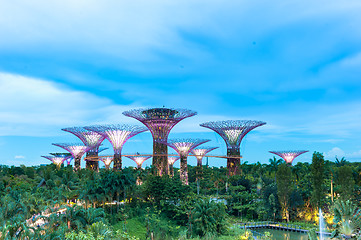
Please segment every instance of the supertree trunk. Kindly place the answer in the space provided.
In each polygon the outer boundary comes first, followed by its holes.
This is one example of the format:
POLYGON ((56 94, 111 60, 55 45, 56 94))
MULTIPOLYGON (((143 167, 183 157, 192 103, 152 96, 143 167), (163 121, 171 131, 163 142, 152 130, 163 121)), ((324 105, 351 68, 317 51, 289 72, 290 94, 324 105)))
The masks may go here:
POLYGON ((167 157, 168 153, 168 149, 167 145, 164 144, 159 142, 153 141, 153 151, 156 155, 158 154, 163 156, 155 156, 153 158, 153 164, 155 167, 156 175, 160 176, 164 175, 167 175, 169 171, 168 170, 168 159, 167 157))
POLYGON ((77 171, 81 169, 81 157, 76 157, 74 160, 74 171, 77 171))
POLYGON ((198 158, 197 156, 197 167, 202 168, 202 161, 203 155, 202 158, 198 158))
POLYGON ((114 154, 113 166, 113 170, 118 171, 122 169, 122 162, 121 153, 118 153, 114 154))
POLYGON ((188 182, 188 178, 187 161, 187 156, 181 156, 180 161, 180 178, 183 183, 184 184, 188 185, 189 184, 188 182))
POLYGON ((227 149, 227 156, 228 156, 227 160, 227 164, 228 174, 229 176, 233 176, 239 174, 240 160, 240 148, 230 148, 232 149, 227 149), (232 156, 234 157, 238 157, 236 158, 232 158, 232 156))
MULTIPOLYGON (((94 171, 99 171, 99 162, 97 161, 88 160, 87 162, 86 160, 86 168, 94 171)), ((96 152, 87 152, 86 157, 91 157, 91 159, 96 159, 94 158, 98 157, 98 153, 96 152)))
POLYGON ((173 165, 169 165, 169 174, 172 178, 174 175, 174 169, 173 165))

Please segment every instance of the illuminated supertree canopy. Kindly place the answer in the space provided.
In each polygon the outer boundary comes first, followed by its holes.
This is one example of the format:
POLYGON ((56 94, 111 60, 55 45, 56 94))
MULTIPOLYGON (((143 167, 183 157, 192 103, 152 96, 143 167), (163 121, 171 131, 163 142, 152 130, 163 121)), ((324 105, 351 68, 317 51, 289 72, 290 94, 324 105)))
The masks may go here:
POLYGON ((113 162, 114 160, 113 169, 116 170, 121 170, 122 168, 121 151, 126 141, 132 137, 140 133, 149 130, 142 126, 129 125, 125 124, 115 124, 113 125, 100 125, 85 127, 87 130, 96 132, 100 134, 106 138, 112 145, 114 150, 114 157, 113 162))
POLYGON ((172 156, 168 156, 168 160, 169 174, 170 176, 174 176, 174 170, 173 166, 176 161, 180 159, 180 157, 172 156))
POLYGON ((162 108, 135 109, 123 112, 125 116, 131 117, 136 119, 143 123, 150 131, 153 137, 153 166, 155 166, 158 175, 168 174, 168 162, 167 158, 168 152, 167 146, 162 143, 167 142, 168 136, 171 130, 177 123, 186 118, 196 115, 197 113, 194 111, 184 109, 162 108))
POLYGON ((73 159, 73 157, 71 157, 66 160, 67 164, 67 166, 70 166, 71 162, 73 159))
POLYGON ((60 167, 63 163, 63 162, 71 157, 72 156, 42 156, 42 157, 47 159, 51 161, 59 168, 60 168, 60 167))
POLYGON ((71 165, 70 164, 72 159, 73 159, 71 154, 69 152, 67 153, 50 153, 50 155, 58 157, 64 157, 66 158, 67 166, 71 165))
POLYGON ((208 128, 216 132, 223 138, 226 143, 227 147, 227 156, 232 156, 237 158, 228 158, 227 161, 228 174, 231 176, 237 174, 238 170, 238 166, 240 165, 240 144, 245 135, 255 128, 266 124, 265 122, 252 120, 226 120, 228 121, 223 121, 207 122, 199 125, 208 128))
POLYGON ((84 145, 75 143, 76 144, 70 143, 53 143, 53 145, 60 147, 64 149, 69 152, 73 156, 74 160, 74 170, 77 171, 80 169, 81 159, 84 154, 89 150, 92 148, 89 146, 84 145))
POLYGON ((309 151, 305 150, 297 150, 295 151, 268 151, 271 153, 275 154, 279 156, 283 159, 284 159, 286 163, 291 164, 292 164, 293 160, 300 155, 309 151))
MULTIPOLYGON (((86 154, 86 157, 91 157, 96 158, 98 155, 99 151, 99 147, 105 138, 104 136, 96 132, 87 130, 83 127, 72 127, 68 128, 63 128, 62 130, 73 134, 79 138, 84 144, 85 145, 92 147, 86 154)), ((86 161, 86 168, 94 170, 98 170, 99 169, 99 165, 98 161, 90 159, 86 161)))
POLYGON ((187 158, 191 150, 202 144, 207 142, 211 140, 205 139, 171 139, 166 142, 163 143, 165 144, 172 148, 179 154, 180 158, 180 179, 181 179, 183 183, 188 185, 188 177, 187 162, 187 158))
POLYGON ((99 160, 101 160, 104 164, 106 169, 109 169, 110 165, 113 160, 114 157, 112 156, 99 156, 99 160))
POLYGON ((147 160, 153 156, 126 156, 129 158, 134 161, 137 165, 138 170, 139 169, 141 168, 143 163, 147 160))
POLYGON ((202 160, 205 155, 211 151, 218 148, 219 147, 198 147, 200 148, 195 148, 191 151, 195 156, 197 160, 197 166, 200 167, 202 166, 202 160))

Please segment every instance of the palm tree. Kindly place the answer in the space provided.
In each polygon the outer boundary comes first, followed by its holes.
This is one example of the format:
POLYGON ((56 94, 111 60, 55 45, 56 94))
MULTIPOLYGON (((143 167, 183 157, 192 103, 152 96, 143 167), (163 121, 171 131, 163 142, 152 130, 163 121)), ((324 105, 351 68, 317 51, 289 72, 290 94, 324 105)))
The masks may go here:
POLYGON ((66 208, 65 213, 61 215, 61 217, 67 224, 67 226, 69 230, 73 229, 77 229, 81 228, 85 225, 85 221, 83 217, 84 215, 84 209, 81 207, 77 205, 73 205, 75 206, 68 206, 64 207, 66 208))
POLYGON ((199 199, 196 203, 194 207, 191 212, 192 220, 195 232, 200 236, 203 236, 207 234, 216 234, 217 232, 221 232, 223 227, 224 221, 225 212, 224 207, 221 203, 217 203, 208 199, 199 199))
POLYGON ((336 166, 339 167, 346 165, 349 163, 345 158, 345 157, 340 158, 342 159, 338 159, 337 155, 335 158, 336 159, 335 162, 336 166))
POLYGON ((358 209, 357 205, 352 202, 352 201, 349 200, 345 201, 339 200, 335 202, 334 207, 334 220, 333 220, 337 228, 333 233, 332 236, 335 237, 342 238, 342 234, 343 235, 347 238, 351 238, 350 237, 357 232, 357 230, 361 228, 361 209, 358 209))
POLYGON ((97 222, 103 222, 105 217, 105 213, 103 209, 101 208, 89 208, 85 211, 84 212, 84 218, 86 225, 90 225, 97 222))
POLYGON ((109 239, 112 239, 113 233, 109 227, 105 224, 102 222, 97 222, 93 224, 87 228, 87 232, 90 233, 91 233, 94 238, 95 239, 99 239, 97 238, 103 237, 101 238, 105 240, 109 239))

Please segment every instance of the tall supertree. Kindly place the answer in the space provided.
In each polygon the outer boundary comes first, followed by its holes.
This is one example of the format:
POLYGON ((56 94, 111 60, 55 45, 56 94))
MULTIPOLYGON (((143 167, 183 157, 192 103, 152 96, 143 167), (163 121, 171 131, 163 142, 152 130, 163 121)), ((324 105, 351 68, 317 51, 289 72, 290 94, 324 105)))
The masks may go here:
POLYGON ((192 149, 192 151, 191 151, 195 156, 197 160, 197 167, 202 167, 202 160, 205 155, 211 151, 218 148, 219 147, 200 147, 198 148, 192 149))
POLYGON ((267 123, 261 121, 247 120, 227 120, 227 121, 205 122, 207 123, 200 124, 200 126, 208 128, 214 131, 220 135, 224 140, 227 146, 227 162, 228 174, 231 176, 238 174, 238 168, 240 165, 240 156, 241 158, 240 149, 240 145, 242 140, 246 134, 255 128, 263 125, 267 123))
POLYGON ((134 161, 137 165, 137 168, 140 169, 141 169, 143 163, 147 160, 153 156, 126 156, 129 158, 134 161))
POLYGON ((286 163, 292 165, 293 160, 300 155, 309 151, 305 150, 297 150, 295 151, 268 151, 271 153, 275 154, 279 156, 283 159, 284 159, 286 163))
POLYGON ((53 145, 60 147, 66 150, 71 154, 74 159, 74 171, 76 171, 80 170, 81 166, 81 159, 84 154, 89 150, 91 149, 91 147, 84 145, 76 143, 77 144, 67 143, 53 143, 53 145))
POLYGON ((166 142, 162 142, 172 148, 179 154, 180 158, 180 178, 183 183, 187 185, 188 185, 188 177, 187 162, 187 158, 191 150, 204 143, 209 141, 211 140, 205 139, 171 139, 166 142))
POLYGON ((93 147, 86 153, 86 157, 89 157, 86 162, 86 168, 98 171, 99 169, 99 162, 97 158, 98 156, 99 151, 99 147, 105 138, 105 137, 100 134, 96 132, 87 130, 83 127, 71 127, 69 128, 63 128, 62 130, 73 134, 79 138, 86 146, 93 147))
POLYGON ((173 166, 176 161, 180 159, 180 157, 174 156, 168 156, 168 160, 169 174, 170 176, 174 176, 174 170, 173 166))
POLYGON ((100 156, 99 159, 100 160, 104 163, 106 169, 109 169, 110 167, 111 162, 112 162, 114 157, 112 156, 100 156))
POLYGON ((152 163, 156 170, 158 175, 168 174, 168 162, 167 158, 168 152, 168 147, 162 142, 167 142, 168 136, 171 130, 177 123, 186 118, 196 115, 197 113, 194 111, 183 109, 163 108, 134 109, 122 113, 126 116, 131 117, 136 119, 143 123, 150 131, 153 137, 153 163, 152 163))
POLYGON ((42 157, 47 159, 53 162, 57 167, 59 169, 62 164, 64 164, 62 163, 71 157, 72 156, 42 156, 42 157))
POLYGON ((121 153, 123 146, 127 140, 136 135, 142 132, 147 131, 147 128, 140 126, 121 124, 115 124, 113 125, 100 125, 85 127, 87 130, 96 132, 100 134, 106 138, 112 145, 114 150, 113 169, 116 170, 122 170, 122 164, 121 153))

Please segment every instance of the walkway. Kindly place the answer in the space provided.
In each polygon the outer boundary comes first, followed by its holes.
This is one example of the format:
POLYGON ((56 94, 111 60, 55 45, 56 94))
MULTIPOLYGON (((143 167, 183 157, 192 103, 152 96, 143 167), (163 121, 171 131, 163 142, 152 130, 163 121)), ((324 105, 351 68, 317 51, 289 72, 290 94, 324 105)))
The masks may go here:
MULTIPOLYGON (((301 226, 292 224, 275 222, 248 222, 244 223, 239 223, 240 228, 247 229, 267 228, 272 229, 286 231, 298 232, 303 233, 307 233, 310 231, 308 230, 302 229, 301 226)), ((329 236, 332 234, 330 233, 325 233, 323 234, 329 236)), ((318 234, 319 234, 319 232, 315 232, 318 234)))

